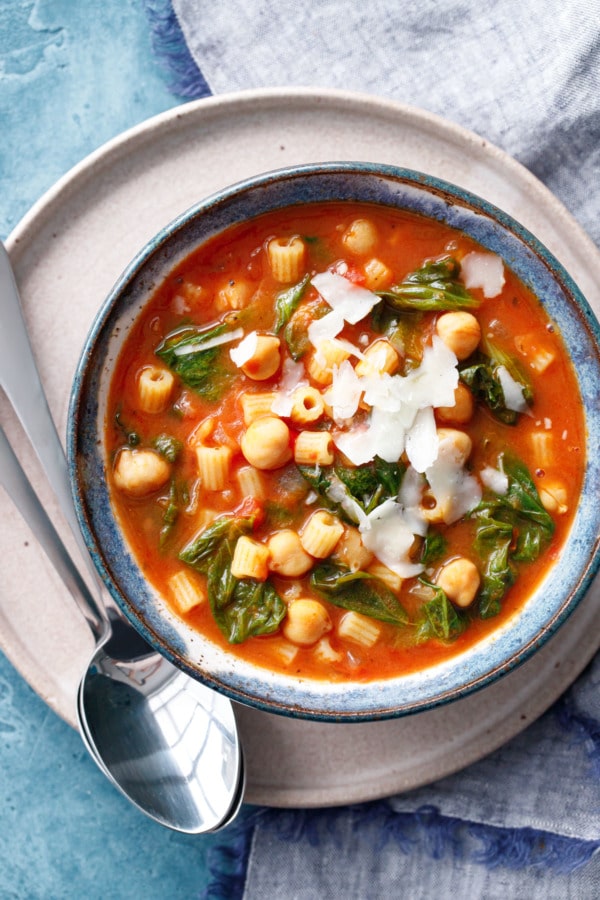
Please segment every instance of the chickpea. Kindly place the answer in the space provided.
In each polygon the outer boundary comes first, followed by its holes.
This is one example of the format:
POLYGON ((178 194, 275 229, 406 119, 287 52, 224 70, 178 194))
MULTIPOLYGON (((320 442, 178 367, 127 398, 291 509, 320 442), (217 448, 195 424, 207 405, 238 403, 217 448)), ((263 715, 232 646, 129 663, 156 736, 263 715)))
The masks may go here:
POLYGON ((287 615, 283 627, 283 633, 286 638, 293 643, 306 646, 316 643, 324 634, 331 630, 331 622, 325 607, 318 601, 308 598, 299 598, 289 605, 287 615))
POLYGON ((258 335, 256 339, 256 347, 253 354, 241 367, 243 372, 250 378, 256 381, 266 380, 275 374, 279 367, 281 362, 280 353, 280 342, 279 338, 273 335, 258 335))
POLYGON ((467 433, 457 429, 447 428, 438 428, 437 433, 440 446, 440 453, 451 457, 456 465, 461 466, 465 464, 471 453, 472 447, 472 441, 470 437, 467 433))
POLYGON ((335 558, 340 560, 353 571, 364 570, 369 566, 373 559, 373 553, 364 546, 360 533, 357 528, 350 526, 345 526, 344 532, 336 546, 334 553, 335 558))
POLYGON ((281 575, 293 577, 298 577, 309 571, 313 564, 313 559, 303 548, 298 534, 291 529, 283 529, 270 537, 267 542, 267 546, 270 552, 270 558, 269 569, 281 575))
POLYGON ((463 311, 446 312, 437 320, 436 329, 439 336, 459 360, 466 359, 477 347, 481 338, 481 330, 478 320, 473 314, 463 311))
POLYGON ((564 514, 568 510, 567 499, 567 489, 565 484, 559 479, 544 479, 539 489, 539 495, 542 503, 547 512, 552 513, 564 514))
POLYGON ((446 407, 438 407, 436 410, 436 415, 439 421, 460 424, 466 424, 471 420, 474 410, 474 398, 469 388, 460 381, 454 393, 454 405, 446 407))
POLYGON ((215 304, 216 308, 220 311, 224 311, 230 309, 237 310, 245 308, 248 304, 254 291, 254 286, 250 282, 242 280, 231 280, 223 285, 216 295, 215 304))
POLYGON ((446 564, 439 573, 436 583, 446 594, 449 599, 456 605, 462 608, 468 607, 474 600, 480 585, 480 576, 477 568, 472 561, 464 557, 459 557, 446 564))
POLYGON ((161 488, 169 479, 171 472, 170 464, 161 456, 153 450, 124 448, 118 452, 113 471, 115 484, 119 490, 133 497, 141 497, 161 488))
POLYGON ((276 416, 263 416, 250 424, 241 439, 240 445, 243 455, 250 464, 261 470, 271 470, 281 467, 290 460, 292 453, 290 446, 290 433, 286 424, 276 416))
POLYGON ((373 251, 377 243, 378 237, 377 230, 373 222, 367 219, 360 218, 353 221, 343 234, 342 241, 346 249, 350 252, 359 255, 366 254, 373 251))

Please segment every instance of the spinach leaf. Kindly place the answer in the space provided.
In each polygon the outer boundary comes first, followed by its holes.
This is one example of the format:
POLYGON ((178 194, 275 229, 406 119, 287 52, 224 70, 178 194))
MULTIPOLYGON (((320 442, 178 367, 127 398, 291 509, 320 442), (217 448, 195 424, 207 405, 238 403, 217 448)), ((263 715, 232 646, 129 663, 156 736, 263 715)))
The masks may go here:
POLYGON ((398 311, 435 311, 468 309, 478 307, 481 302, 470 294, 458 279, 460 272, 460 264, 451 256, 438 260, 426 261, 422 267, 406 276, 403 282, 385 291, 377 292, 389 306, 398 311))
POLYGON ((180 553, 179 558, 200 572, 207 575, 209 604, 217 625, 230 643, 239 643, 251 636, 269 634, 276 630, 286 613, 286 606, 270 582, 259 582, 252 579, 238 579, 231 573, 231 564, 236 543, 240 536, 252 530, 254 523, 254 517, 222 516, 214 522, 180 553))
POLYGON ((335 472, 333 466, 317 467, 302 465, 297 466, 299 471, 318 496, 321 504, 347 522, 357 524, 360 520, 357 502, 335 472))
POLYGON ((476 525, 475 548, 484 564, 482 584, 479 596, 480 615, 485 618, 495 615, 500 611, 503 596, 515 580, 517 572, 516 563, 534 561, 550 542, 555 528, 554 522, 543 506, 532 478, 526 466, 519 460, 513 457, 505 457, 502 461, 502 467, 508 478, 508 490, 504 496, 488 492, 471 515, 476 525))
POLYGON ((271 634, 277 630, 286 613, 287 607, 274 588, 268 581, 260 582, 253 579, 236 579, 231 572, 231 563, 235 542, 227 538, 222 544, 210 568, 208 578, 208 594, 212 612, 218 627, 230 643, 241 643, 250 637, 271 634))
POLYGON ((383 300, 373 308, 371 316, 371 324, 374 331, 386 337, 399 354, 401 358, 405 357, 414 360, 421 360, 423 352, 423 347, 421 339, 422 330, 421 321, 425 313, 416 311, 402 312, 393 309, 383 300))
POLYGON ((528 404, 533 403, 533 393, 530 382, 519 368, 515 360, 498 347, 487 341, 483 345, 486 352, 480 351, 458 367, 461 380, 470 388, 476 400, 483 402, 498 419, 506 424, 513 425, 518 421, 519 413, 507 408, 505 398, 498 371, 501 367, 505 368, 514 380, 520 384, 523 390, 523 396, 528 404))
POLYGON ((171 370, 177 374, 185 384, 209 401, 217 401, 226 389, 234 374, 233 366, 229 364, 229 358, 223 351, 223 346, 213 346, 203 350, 202 345, 214 338, 219 337, 227 332, 229 327, 225 321, 215 326, 204 330, 196 326, 186 326, 171 333, 160 343, 155 352, 171 370))
POLYGON ((436 529, 430 527, 424 539, 420 560, 423 565, 428 565, 440 559, 445 553, 447 542, 444 536, 436 529))
POLYGON ((169 498, 163 514, 158 544, 161 550, 162 550, 170 537, 179 517, 179 509, 184 505, 187 500, 187 486, 179 487, 173 477, 169 489, 169 498))
POLYGON ((491 618, 501 611, 501 602, 507 590, 515 582, 516 570, 511 561, 510 551, 513 537, 513 524, 493 518, 484 507, 477 515, 477 529, 475 543, 475 548, 483 562, 482 581, 478 597, 479 613, 482 618, 491 618))
POLYGON ((183 447, 182 443, 175 438, 167 434, 161 434, 154 439, 152 443, 155 449, 170 462, 174 463, 179 455, 183 447))
POLYGON ((308 351, 311 346, 308 336, 308 329, 312 322, 324 316, 331 311, 328 305, 319 300, 301 304, 293 313, 285 327, 283 333, 290 354, 295 361, 299 361, 308 351))
POLYGON ((298 465, 297 467, 302 476, 310 486, 322 499, 326 499, 327 495, 327 491, 332 485, 333 467, 325 466, 318 466, 298 465))
POLYGON ((208 572, 212 562, 221 546, 226 540, 235 541, 238 537, 251 531, 254 525, 254 519, 250 517, 246 518, 225 515, 218 518, 187 546, 179 553, 179 559, 204 574, 208 572))
POLYGON ((505 504, 514 510, 516 517, 517 538, 513 558, 518 561, 530 562, 536 559, 549 542, 555 530, 555 523, 542 504, 534 482, 526 466, 515 457, 508 457, 503 462, 503 468, 509 479, 509 485, 507 493, 503 499, 505 504))
POLYGON ((416 638, 417 644, 433 638, 444 641, 451 641, 460 635, 465 629, 467 625, 466 619, 460 615, 449 600, 445 592, 439 587, 421 578, 420 582, 433 591, 433 598, 425 602, 421 608, 419 621, 417 627, 416 638))
POLYGON ((311 277, 307 274, 300 282, 286 290, 278 294, 275 299, 275 308, 277 316, 274 330, 277 332, 286 325, 297 308, 305 292, 311 277))
POLYGON ((383 582, 366 572, 352 572, 348 567, 328 562, 318 565, 313 569, 310 580, 312 587, 334 605, 397 626, 404 625, 408 622, 408 615, 394 594, 383 582))
POLYGON ((379 483, 373 467, 369 464, 353 467, 348 467, 340 465, 335 466, 334 471, 337 476, 346 487, 351 495, 363 506, 379 487, 379 483))
POLYGON ((298 469, 326 506, 336 512, 347 521, 358 522, 360 510, 355 509, 357 503, 366 514, 387 499, 398 495, 405 468, 402 464, 387 462, 376 456, 373 462, 354 467, 349 467, 338 464, 334 466, 314 467, 299 465, 298 469))
POLYGON ((120 410, 115 413, 115 423, 122 433, 123 433, 128 446, 135 447, 141 443, 141 438, 138 432, 129 428, 123 421, 121 412, 120 410))
POLYGON ((334 470, 336 475, 346 487, 353 499, 357 501, 366 513, 370 512, 387 499, 397 497, 405 469, 400 463, 389 463, 376 456, 372 462, 357 467, 345 467, 337 464, 334 470))
POLYGON ((385 495, 382 499, 394 498, 398 496, 406 468, 402 463, 390 463, 375 455, 373 463, 376 477, 379 483, 384 488, 385 495))
POLYGON ((264 504, 265 517, 268 524, 273 528, 286 528, 293 522, 297 514, 296 509, 274 501, 267 500, 264 504))

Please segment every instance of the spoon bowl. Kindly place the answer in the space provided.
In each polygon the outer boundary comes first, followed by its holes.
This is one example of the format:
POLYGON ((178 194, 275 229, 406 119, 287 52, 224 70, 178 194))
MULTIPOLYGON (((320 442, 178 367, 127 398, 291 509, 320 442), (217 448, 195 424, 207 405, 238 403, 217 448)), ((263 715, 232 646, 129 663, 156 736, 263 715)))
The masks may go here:
POLYGON ((214 831, 221 827, 239 807, 244 781, 243 766, 232 705, 227 699, 185 675, 152 650, 139 635, 137 646, 129 625, 115 618, 109 639, 95 649, 78 691, 78 715, 83 738, 109 778, 137 807, 168 827, 187 833, 214 831))

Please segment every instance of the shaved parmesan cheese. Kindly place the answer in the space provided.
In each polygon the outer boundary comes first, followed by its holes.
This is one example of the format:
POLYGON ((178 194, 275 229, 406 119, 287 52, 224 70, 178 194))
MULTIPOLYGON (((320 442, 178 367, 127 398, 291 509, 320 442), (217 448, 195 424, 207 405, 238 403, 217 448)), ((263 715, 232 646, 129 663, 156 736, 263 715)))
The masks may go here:
POLYGON ((434 335, 431 346, 425 348, 421 363, 417 368, 413 370, 403 379, 402 389, 404 401, 418 409, 427 407, 453 406, 455 401, 454 393, 458 383, 457 359, 455 355, 438 335, 434 335))
POLYGON ((323 317, 314 321, 309 325, 307 333, 310 342, 316 349, 323 341, 334 339, 344 327, 344 319, 342 314, 337 311, 333 311, 323 317))
POLYGON ((387 462, 397 462, 404 451, 406 430, 412 423, 415 413, 411 410, 401 410, 391 413, 374 407, 368 421, 361 425, 353 425, 352 430, 347 432, 340 432, 333 435, 334 443, 354 465, 360 465, 370 461, 377 455, 387 462))
POLYGON ((290 415, 293 407, 293 393, 299 387, 307 385, 308 381, 302 377, 306 373, 303 364, 299 362, 294 362, 290 357, 284 361, 282 369, 282 376, 278 388, 276 397, 271 406, 271 411, 280 416, 286 417, 290 415))
POLYGON ((377 453, 377 441, 369 425, 362 426, 356 425, 351 431, 338 433, 333 435, 334 444, 353 464, 357 466, 371 461, 377 453))
POLYGON ((506 494, 508 490, 508 476, 503 472, 492 467, 486 467, 479 472, 481 480, 484 486, 488 488, 496 494, 502 496, 506 494))
POLYGON ((316 275, 310 282, 329 306, 335 311, 341 314, 346 322, 355 324, 364 318, 380 300, 378 296, 365 288, 355 284, 344 277, 328 271, 316 275))
POLYGON ((324 396, 325 401, 332 409, 333 419, 339 424, 353 417, 356 413, 362 392, 360 381, 349 361, 343 361, 340 366, 334 366, 332 384, 324 396))
POLYGON ((256 331, 248 333, 238 345, 229 352, 230 357, 238 368, 242 366, 252 358, 256 351, 258 340, 258 335, 256 331))
POLYGON ((242 327, 229 332, 219 335, 204 342, 198 341, 197 343, 183 344, 176 346, 173 350, 174 356, 184 356, 189 354, 206 350, 225 344, 232 342, 241 338, 244 333, 242 327))
POLYGON ((461 276, 466 289, 481 288, 485 298, 493 298, 500 294, 505 283, 504 268, 502 259, 494 253, 472 252, 464 257, 461 263, 461 276))
POLYGON ((432 407, 428 407, 417 412, 415 420, 406 437, 406 451, 409 461, 418 473, 422 473, 434 463, 438 454, 438 440, 435 420, 432 407))
POLYGON ((364 390, 363 400, 372 410, 365 428, 349 433, 342 433, 334 436, 335 445, 357 466, 369 461, 376 455, 389 462, 396 462, 406 449, 406 434, 415 426, 411 442, 415 468, 422 472, 433 461, 436 444, 434 432, 432 406, 451 406, 454 402, 454 392, 458 382, 457 359, 440 338, 434 336, 432 345, 426 348, 420 365, 406 376, 383 374, 358 377, 358 382, 364 390), (420 417, 415 425, 420 410, 429 410, 420 417))
POLYGON ((425 482, 423 475, 419 473, 410 465, 403 476, 398 497, 398 501, 404 508, 409 509, 411 508, 418 509, 421 503, 425 482))
POLYGON ((461 518, 465 514, 475 508, 481 499, 482 491, 479 481, 464 468, 457 453, 452 437, 439 440, 438 456, 433 465, 426 469, 425 474, 432 493, 447 525, 461 518))
POLYGON ((281 378, 279 383, 278 390, 284 392, 293 392, 297 387, 307 385, 308 381, 303 377, 305 373, 304 365, 300 362, 296 362, 289 357, 283 363, 281 378))
POLYGON ((503 391, 505 404, 507 408, 513 411, 521 413, 528 410, 528 405, 525 399, 522 385, 513 378, 504 366, 497 367, 497 374, 503 391))
POLYGON ((413 423, 416 412, 410 408, 402 408, 396 412, 389 413, 376 407, 371 414, 371 425, 374 448, 373 456, 378 455, 387 462, 397 462, 404 451, 406 440, 406 433, 413 423))
POLYGON ((412 562, 409 555, 415 536, 405 510, 391 498, 370 513, 359 526, 363 543, 377 558, 383 564, 403 578, 413 577, 423 571, 424 566, 412 562))

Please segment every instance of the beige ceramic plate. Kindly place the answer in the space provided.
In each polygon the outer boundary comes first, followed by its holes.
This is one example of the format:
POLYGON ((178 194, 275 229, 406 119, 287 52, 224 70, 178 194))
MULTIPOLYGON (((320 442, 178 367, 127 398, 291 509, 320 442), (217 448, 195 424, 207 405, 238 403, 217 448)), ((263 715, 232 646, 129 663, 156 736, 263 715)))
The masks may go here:
MULTIPOLYGON (((138 249, 163 225, 207 194, 250 175, 289 164, 330 160, 358 160, 388 163, 425 171, 481 195, 518 219, 544 242, 572 274, 598 315, 600 311, 600 290, 594 277, 600 267, 600 254, 560 203, 522 167, 480 138, 424 112, 359 95, 298 89, 251 92, 196 102, 162 114, 106 145, 73 170, 31 210, 8 241, 41 373, 60 432, 64 435, 71 378, 88 328, 109 289, 138 249)), ((547 709, 591 659, 600 643, 597 621, 599 587, 590 592, 564 627, 533 659, 492 686, 455 703, 403 719, 375 723, 335 725, 292 720, 238 707, 248 771, 247 802, 280 806, 325 806, 374 798, 420 786, 448 774, 494 750, 547 709)), ((73 725, 77 682, 91 650, 91 639, 72 602, 7 498, 0 494, 0 521, 11 524, 0 532, 0 646, 29 683, 56 712, 73 725)), ((60 521, 55 502, 41 479, 35 459, 5 402, 0 397, 0 419, 51 514, 60 521)))

